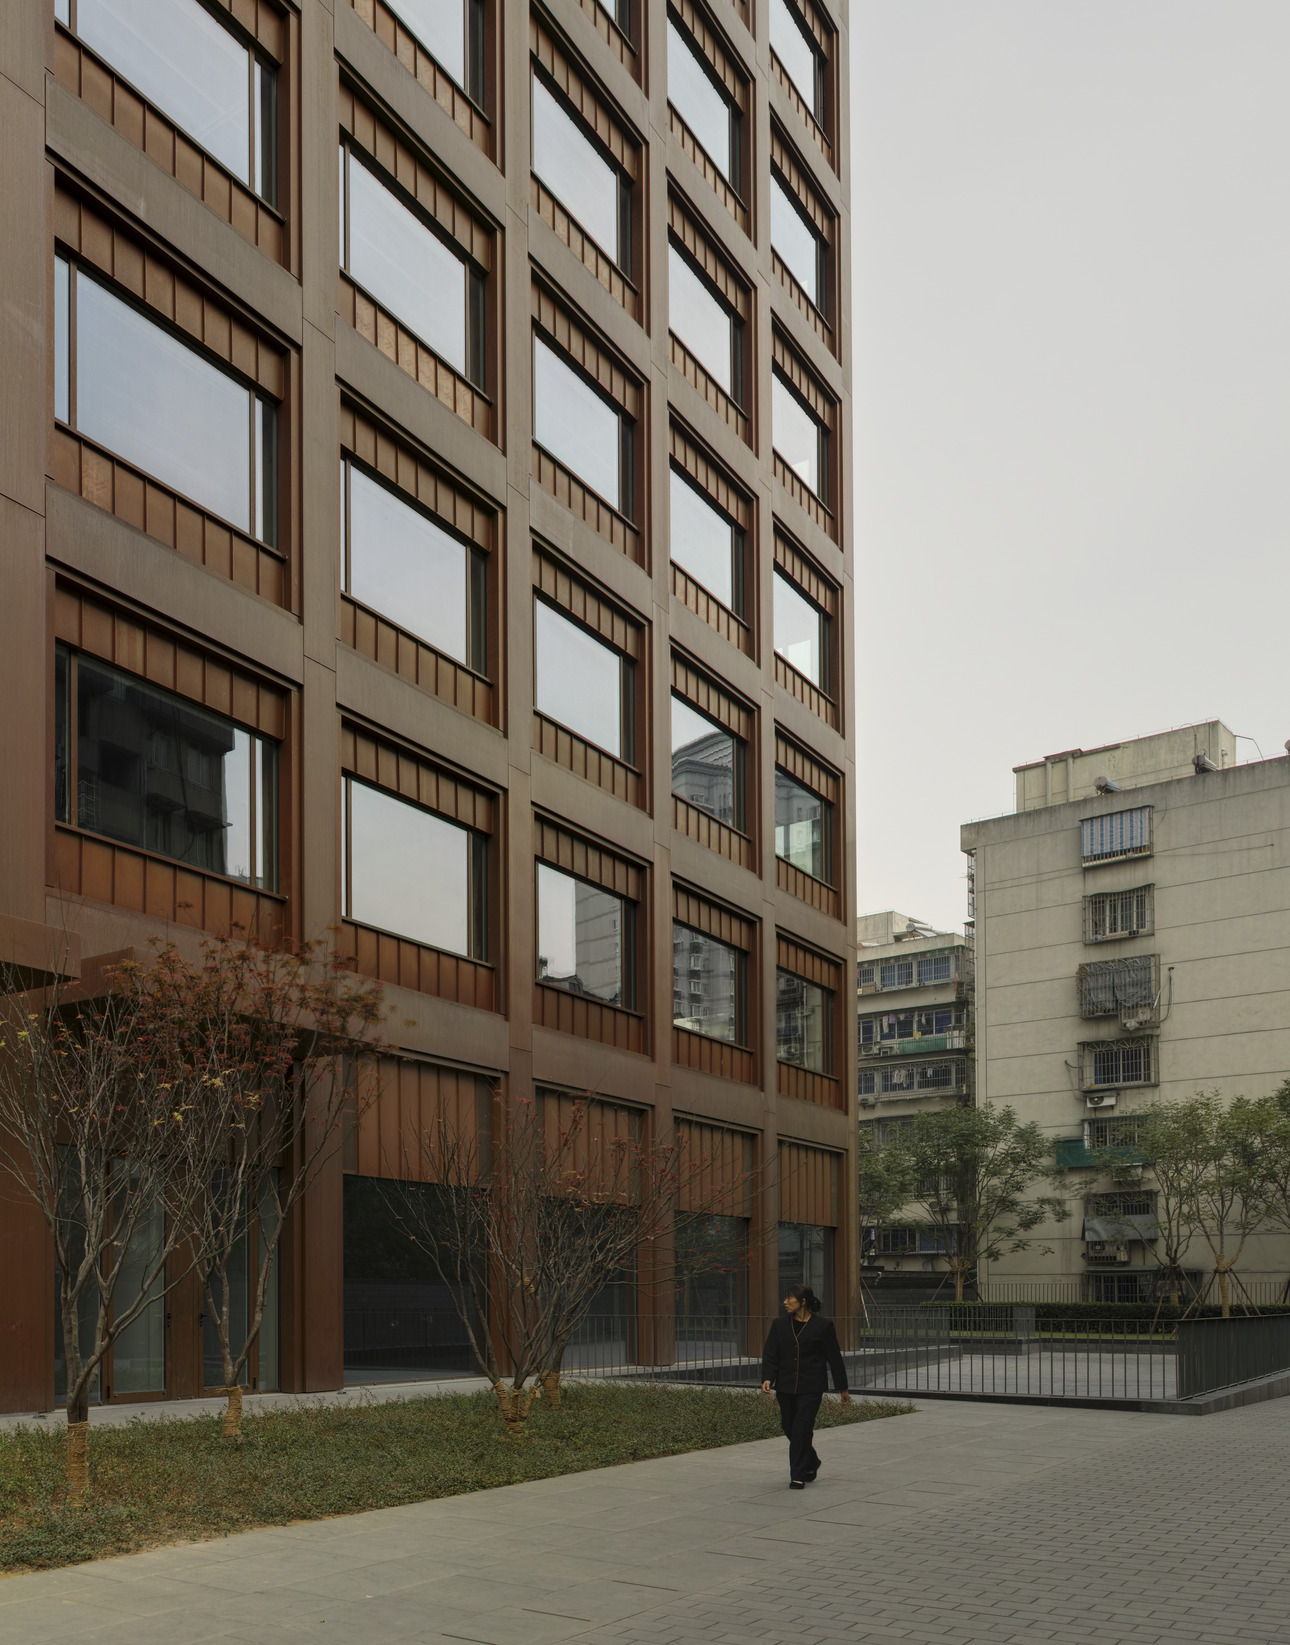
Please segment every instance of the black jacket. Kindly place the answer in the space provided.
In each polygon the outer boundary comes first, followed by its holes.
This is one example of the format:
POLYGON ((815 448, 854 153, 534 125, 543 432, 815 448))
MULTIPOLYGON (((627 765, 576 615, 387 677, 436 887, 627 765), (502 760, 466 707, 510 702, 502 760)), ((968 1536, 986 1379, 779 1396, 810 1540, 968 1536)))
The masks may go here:
POLYGON ((848 1389, 847 1375, 833 1321, 815 1313, 803 1325, 784 1314, 772 1323, 763 1352, 762 1380, 771 1382, 778 1393, 795 1394, 824 1393, 828 1383, 827 1371, 831 1371, 834 1389, 840 1392, 848 1389))

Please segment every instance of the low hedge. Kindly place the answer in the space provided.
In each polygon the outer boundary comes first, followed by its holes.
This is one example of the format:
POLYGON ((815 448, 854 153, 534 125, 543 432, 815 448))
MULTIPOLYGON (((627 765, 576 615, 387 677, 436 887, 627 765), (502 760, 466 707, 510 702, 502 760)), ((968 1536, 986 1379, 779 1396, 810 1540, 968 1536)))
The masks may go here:
MULTIPOLYGON (((1050 1303, 929 1302, 917 1304, 921 1309, 947 1311, 962 1317, 965 1327, 970 1328, 973 1319, 986 1314, 1010 1314, 1014 1307, 1034 1307, 1036 1324, 1067 1321, 1100 1320, 1130 1322, 1173 1321, 1184 1318, 1219 1318, 1223 1314, 1219 1304, 1205 1304, 1187 1314, 1185 1307, 1168 1304, 1095 1302, 1050 1303)), ((1290 1303, 1260 1305, 1256 1312, 1261 1315, 1290 1315, 1290 1303)), ((1232 1306, 1233 1317, 1245 1317, 1241 1306, 1235 1301, 1232 1306)))

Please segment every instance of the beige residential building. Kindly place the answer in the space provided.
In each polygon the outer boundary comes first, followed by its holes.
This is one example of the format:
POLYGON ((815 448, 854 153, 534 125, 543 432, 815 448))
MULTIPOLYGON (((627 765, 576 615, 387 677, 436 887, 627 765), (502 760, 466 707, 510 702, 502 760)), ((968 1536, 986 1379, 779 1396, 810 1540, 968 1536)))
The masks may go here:
MULTIPOLYGON (((858 918, 858 1095, 860 1132, 881 1146, 916 1114, 956 1101, 971 1101, 973 1088, 973 953, 964 933, 941 931, 893 910, 858 918)), ((885 1298, 896 1288, 912 1293, 936 1283, 947 1267, 933 1237, 897 1219, 881 1227, 863 1229, 862 1238, 868 1283, 879 1285, 885 1298)))
MULTIPOLYGON (((1283 757, 1236 765, 1234 733, 1216 721, 1088 751, 1075 749, 1017 768, 1017 812, 965 825, 961 844, 972 860, 975 892, 976 1100, 1009 1105, 1051 1135, 1056 1162, 1072 1169, 1071 1220, 1047 1228, 1033 1250, 1001 1259, 980 1277, 992 1287, 1041 1279, 1076 1284, 1090 1299, 1127 1300, 1150 1294, 1156 1272, 1151 1235, 1155 1203, 1149 1166, 1121 1171, 1117 1182, 1096 1177, 1089 1150, 1108 1145, 1134 1147, 1136 1116, 1149 1101, 1217 1089, 1227 1098, 1273 1092, 1290 1072, 1290 761, 1283 757), (1124 1219, 1134 1219, 1140 1238, 1123 1240, 1124 1219), (1090 1191, 1107 1196, 1087 1206, 1090 1191)), ((1246 1281, 1265 1287, 1285 1277, 1290 1247, 1280 1236, 1253 1240, 1240 1270, 1246 1281)), ((1202 1273, 1212 1265, 1198 1242, 1187 1264, 1202 1273)))

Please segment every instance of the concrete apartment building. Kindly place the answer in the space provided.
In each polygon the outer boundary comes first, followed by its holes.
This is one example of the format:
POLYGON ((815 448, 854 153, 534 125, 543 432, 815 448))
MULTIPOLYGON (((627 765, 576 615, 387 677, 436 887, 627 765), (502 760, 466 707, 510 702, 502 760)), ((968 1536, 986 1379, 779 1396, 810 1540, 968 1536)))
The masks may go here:
MULTIPOLYGON (((964 826, 961 846, 972 858, 975 883, 977 1101, 1012 1105, 1022 1120, 1036 1120, 1053 1139, 1054 1156, 1080 1186, 1069 1221, 1041 1231, 1055 1254, 1024 1253, 1002 1258, 980 1277, 991 1286, 1053 1279, 1094 1299, 1131 1300, 1151 1293, 1154 1201, 1149 1164, 1099 1180, 1088 1154, 1092 1147, 1135 1145, 1135 1114, 1147 1101, 1216 1089, 1226 1097, 1268 1094, 1290 1074, 1290 761, 1283 757, 1237 765, 1235 735, 1216 720, 1093 750, 1071 750, 1016 768, 1017 812, 964 826), (1127 1225, 1142 1237, 1122 1238, 1127 1225)), ((1283 1281, 1290 1256, 1285 1239, 1269 1236, 1253 1240, 1239 1271, 1252 1282, 1283 1281)), ((1197 1272, 1212 1266, 1199 1246, 1190 1253, 1197 1272)))
MULTIPOLYGON (((0 948, 36 977, 171 937, 193 953, 202 934, 240 925, 310 940, 336 927, 358 970, 386 983, 399 1043, 383 1096, 289 1228, 253 1385, 307 1391, 451 1362, 451 1352, 406 1347, 435 1309, 433 1286, 395 1251, 374 1184, 437 1111, 485 1115, 499 1090, 560 1106, 587 1092, 605 1134, 677 1127, 719 1177, 765 1167, 765 1185, 726 1232, 751 1260, 723 1282, 728 1313, 774 1309, 783 1275, 803 1274, 842 1302, 854 1283, 854 747, 847 674, 852 635, 847 9, 835 0, 149 0, 147 35, 104 0, 21 0, 0 28, 0 266, 6 298, 0 383, 4 757, 0 948)), ((52 1253, 36 1213, 12 1195, 0 1202, 0 1408, 50 1408, 59 1396, 52 1253)), ((188 1284, 103 1368, 102 1398, 189 1397, 213 1380, 197 1288, 188 1284)), ((604 1304, 623 1325, 674 1303, 625 1281, 604 1304)))
MULTIPOLYGON (((881 1147, 915 1115, 954 1102, 972 1101, 974 1088, 974 971, 971 941, 961 932, 939 931, 914 918, 892 910, 858 917, 857 1000, 858 1103, 860 1136, 881 1147)), ((890 1297, 895 1287, 912 1294, 928 1284, 934 1288, 946 1267, 931 1236, 897 1220, 881 1227, 861 1229, 866 1282, 890 1297)))

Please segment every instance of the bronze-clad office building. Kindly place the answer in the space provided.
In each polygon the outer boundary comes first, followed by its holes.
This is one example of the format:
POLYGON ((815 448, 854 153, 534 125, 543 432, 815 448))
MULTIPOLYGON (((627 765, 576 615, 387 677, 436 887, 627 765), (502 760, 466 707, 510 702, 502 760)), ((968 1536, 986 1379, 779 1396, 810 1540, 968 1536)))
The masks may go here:
MULTIPOLYGON (((100 957, 240 926, 337 941, 388 993, 395 1042, 378 1105, 366 1111, 288 1229, 252 1385, 303 1391, 453 1368, 460 1356, 434 1285, 390 1236, 383 1178, 416 1175, 414 1137, 440 1111, 473 1124, 501 1091, 559 1105, 591 1092, 593 1128, 607 1135, 679 1132, 733 1182, 756 1182, 722 1233, 748 1255, 709 1280, 701 1305, 730 1317, 773 1310, 784 1277, 806 1277, 843 1313, 855 1282, 854 779, 847 21, 841 0, 148 0, 146 32, 113 0, 21 0, 0 29, 0 518, 3 738, 0 960, 78 974, 100 957)), ((52 1250, 36 1211, 12 1193, 0 1200, 0 1409, 49 1409, 61 1395, 52 1250)), ((191 1397, 215 1380, 197 1286, 185 1284, 102 1372, 102 1399, 191 1397)), ((596 1306, 607 1334, 683 1306, 672 1290, 626 1274, 596 1306)))

